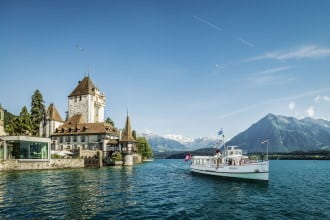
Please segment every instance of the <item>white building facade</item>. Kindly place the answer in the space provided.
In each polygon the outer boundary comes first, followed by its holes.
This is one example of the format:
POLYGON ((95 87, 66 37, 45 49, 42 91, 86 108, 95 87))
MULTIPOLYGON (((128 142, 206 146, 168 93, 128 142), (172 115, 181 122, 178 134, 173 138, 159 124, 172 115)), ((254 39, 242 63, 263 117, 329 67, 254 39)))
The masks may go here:
POLYGON ((55 132, 56 128, 60 127, 64 122, 57 110, 54 104, 52 104, 54 103, 50 104, 46 112, 46 116, 44 120, 42 122, 41 120, 40 128, 39 132, 40 136, 45 137, 50 137, 53 132, 55 132))

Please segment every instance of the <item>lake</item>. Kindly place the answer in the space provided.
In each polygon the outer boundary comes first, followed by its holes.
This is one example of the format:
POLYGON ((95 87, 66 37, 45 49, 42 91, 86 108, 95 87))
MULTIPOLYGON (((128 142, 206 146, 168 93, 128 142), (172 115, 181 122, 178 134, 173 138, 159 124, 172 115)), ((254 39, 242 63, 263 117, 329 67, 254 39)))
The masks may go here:
POLYGON ((270 161, 270 179, 268 183, 250 182, 226 179, 193 174, 189 172, 189 164, 181 160, 155 160, 154 162, 128 167, 106 167, 99 169, 81 169, 40 171, 0 172, 0 219, 330 219, 330 161, 284 161, 280 160, 270 161))

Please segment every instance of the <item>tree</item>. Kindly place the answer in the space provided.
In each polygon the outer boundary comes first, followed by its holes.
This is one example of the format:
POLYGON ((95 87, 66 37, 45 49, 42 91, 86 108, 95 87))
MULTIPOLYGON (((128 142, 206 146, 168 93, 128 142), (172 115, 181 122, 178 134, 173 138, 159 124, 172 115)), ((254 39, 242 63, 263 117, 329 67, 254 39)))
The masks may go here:
POLYGON ((4 110, 4 124, 5 126, 11 123, 16 116, 15 115, 11 113, 6 110, 4 110))
POLYGON ((28 111, 26 107, 24 106, 21 111, 19 116, 17 116, 13 117, 11 121, 6 126, 6 132, 10 135, 31 135, 32 131, 32 123, 29 112, 28 111))
POLYGON ((41 122, 45 117, 46 112, 44 102, 42 95, 38 89, 34 92, 34 93, 31 98, 32 99, 31 104, 31 112, 32 130, 32 135, 37 136, 39 135, 39 127, 41 122))
POLYGON ((33 134, 33 123, 31 119, 31 117, 26 107, 24 106, 21 111, 19 118, 20 134, 26 135, 30 135, 33 134))
POLYGON ((143 158, 151 158, 153 157, 153 153, 151 148, 146 138, 144 137, 137 137, 137 144, 138 152, 142 157, 143 158))
POLYGON ((136 131, 134 130, 133 129, 132 134, 133 137, 136 141, 137 138, 136 131))
POLYGON ((18 118, 19 117, 15 116, 14 117, 9 120, 11 121, 8 121, 5 125, 5 131, 10 135, 16 135, 16 127, 18 126, 16 126, 18 118))
POLYGON ((105 122, 110 124, 110 125, 114 127, 115 125, 111 118, 109 117, 107 117, 105 122))

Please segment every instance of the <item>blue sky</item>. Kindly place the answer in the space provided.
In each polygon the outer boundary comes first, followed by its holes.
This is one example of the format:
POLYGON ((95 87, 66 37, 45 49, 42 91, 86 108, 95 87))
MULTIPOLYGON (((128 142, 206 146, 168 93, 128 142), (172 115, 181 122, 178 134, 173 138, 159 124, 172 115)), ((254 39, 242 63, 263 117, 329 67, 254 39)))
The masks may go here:
POLYGON ((100 90, 105 93, 107 102, 104 116, 111 117, 119 128, 123 127, 128 107, 133 128, 139 131, 149 130, 158 134, 180 134, 191 137, 207 136, 216 137, 218 129, 223 128, 225 135, 229 138, 243 131, 269 113, 300 118, 307 117, 330 119, 330 1, 325 0, 311 1, 295 0, 289 1, 260 0, 174 1, 170 0, 136 1, 86 1, 82 0, 30 1, 0 0, 0 62, 1 70, 0 103, 6 110, 18 115, 23 106, 30 108, 31 97, 36 89, 40 90, 47 106, 53 101, 64 119, 67 108, 67 97, 81 79, 88 74, 100 90))

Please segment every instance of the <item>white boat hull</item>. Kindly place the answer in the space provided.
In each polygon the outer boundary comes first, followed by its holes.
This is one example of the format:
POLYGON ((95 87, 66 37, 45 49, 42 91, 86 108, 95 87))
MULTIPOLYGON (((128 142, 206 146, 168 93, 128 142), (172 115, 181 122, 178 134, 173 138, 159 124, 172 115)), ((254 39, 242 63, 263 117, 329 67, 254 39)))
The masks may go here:
POLYGON ((269 161, 261 161, 263 162, 258 162, 239 165, 234 165, 232 166, 224 164, 220 164, 218 169, 216 165, 202 164, 204 165, 196 165, 192 164, 190 167, 191 172, 199 173, 208 175, 235 178, 245 179, 258 180, 268 181, 269 179, 269 161))

